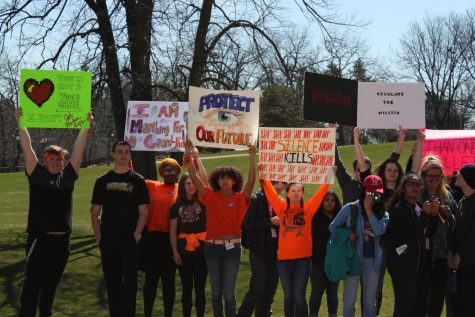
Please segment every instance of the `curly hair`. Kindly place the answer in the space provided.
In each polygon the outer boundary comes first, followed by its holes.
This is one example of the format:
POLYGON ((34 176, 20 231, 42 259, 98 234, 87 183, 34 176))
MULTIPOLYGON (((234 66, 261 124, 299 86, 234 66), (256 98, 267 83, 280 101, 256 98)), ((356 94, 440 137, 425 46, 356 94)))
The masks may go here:
POLYGON ((223 167, 218 167, 213 170, 209 176, 208 180, 211 187, 215 192, 220 190, 218 179, 227 176, 233 179, 235 183, 232 188, 233 192, 241 192, 243 188, 243 183, 244 183, 242 174, 239 168, 231 166, 227 166, 223 167))

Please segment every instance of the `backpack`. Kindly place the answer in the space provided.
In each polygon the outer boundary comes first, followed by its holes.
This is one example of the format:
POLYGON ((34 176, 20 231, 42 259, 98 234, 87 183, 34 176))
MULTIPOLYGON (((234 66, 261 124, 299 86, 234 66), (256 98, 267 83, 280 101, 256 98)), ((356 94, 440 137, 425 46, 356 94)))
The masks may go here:
POLYGON ((344 227, 338 228, 331 233, 329 240, 328 240, 324 266, 325 272, 329 280, 336 282, 344 279, 348 275, 359 275, 361 272, 360 261, 357 252, 355 243, 349 240, 349 236, 350 232, 354 232, 356 228, 358 210, 355 203, 350 203, 351 212, 350 215, 350 229, 344 227))

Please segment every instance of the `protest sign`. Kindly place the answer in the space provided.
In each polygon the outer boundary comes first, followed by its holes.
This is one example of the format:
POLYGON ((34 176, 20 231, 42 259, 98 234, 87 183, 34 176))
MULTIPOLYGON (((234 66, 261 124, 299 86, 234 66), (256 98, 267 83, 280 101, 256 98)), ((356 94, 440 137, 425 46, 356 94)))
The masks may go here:
POLYGON ((431 130, 425 129, 426 138, 423 144, 423 157, 427 155, 435 155, 440 159, 444 168, 444 175, 452 175, 454 171, 458 171, 463 165, 475 163, 475 130, 431 130))
POLYGON ((399 83, 395 84, 389 83, 358 82, 358 107, 357 126, 361 128, 386 129, 395 129, 401 126, 408 129, 416 129, 425 127, 425 97, 424 84, 420 83, 399 83))
POLYGON ((91 108, 91 72, 84 72, 22 69, 20 73, 20 86, 19 99, 23 114, 20 118, 20 127, 48 128, 82 128, 89 127, 90 123, 87 119, 87 114, 91 108))
POLYGON ((186 123, 188 112, 188 102, 152 101, 129 101, 128 104, 124 139, 130 143, 132 150, 139 151, 167 151, 184 152, 184 147, 185 137, 187 133, 186 123))
POLYGON ((342 125, 356 126, 357 118, 357 81, 306 72, 304 84, 304 105, 303 118, 307 120, 313 120, 322 122, 335 123, 337 122, 342 125))
POLYGON ((278 181, 304 183, 322 184, 323 183, 333 183, 333 172, 335 148, 335 137, 336 133, 335 129, 325 128, 260 128, 259 151, 259 178, 278 181))
POLYGON ((196 145, 216 148, 245 149, 257 140, 259 120, 259 91, 232 91, 212 90, 190 86, 189 95, 189 115, 188 119, 189 135, 190 140, 196 145))
POLYGON ((359 82, 352 80, 306 72, 304 86, 304 102, 303 119, 332 123, 338 123, 342 125, 356 126, 363 128, 384 129, 401 127, 406 128, 425 128, 425 98, 424 85, 420 83, 387 83, 359 82))

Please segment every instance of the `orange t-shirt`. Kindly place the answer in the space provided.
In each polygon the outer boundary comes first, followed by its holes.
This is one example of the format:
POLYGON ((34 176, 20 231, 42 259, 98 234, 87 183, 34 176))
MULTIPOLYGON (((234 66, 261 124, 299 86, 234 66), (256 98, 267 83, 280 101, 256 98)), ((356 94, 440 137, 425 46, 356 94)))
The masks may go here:
POLYGON ((248 202, 245 198, 243 192, 237 192, 226 198, 221 194, 206 187, 206 192, 205 197, 200 196, 200 199, 206 207, 206 239, 208 240, 217 239, 225 235, 234 234, 241 235, 241 224, 248 207, 248 202))
POLYGON ((278 246, 278 252, 277 256, 279 260, 283 260, 303 258, 312 256, 312 220, 330 186, 329 184, 322 184, 311 198, 304 202, 303 210, 299 205, 292 205, 287 210, 287 202, 281 199, 276 192, 269 180, 264 180, 264 190, 267 198, 280 220, 280 224, 278 246))
POLYGON ((178 184, 171 185, 156 181, 150 180, 146 180, 146 184, 149 191, 150 200, 151 202, 148 209, 147 221, 146 224, 149 231, 153 231, 170 232, 170 210, 177 197, 178 188, 178 184))

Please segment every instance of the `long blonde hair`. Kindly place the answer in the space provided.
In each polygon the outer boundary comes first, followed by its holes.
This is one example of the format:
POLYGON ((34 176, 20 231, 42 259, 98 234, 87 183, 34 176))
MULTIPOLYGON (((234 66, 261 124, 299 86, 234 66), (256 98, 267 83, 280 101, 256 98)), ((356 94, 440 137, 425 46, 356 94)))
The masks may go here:
POLYGON ((446 205, 449 201, 449 193, 447 189, 443 166, 440 160, 437 156, 431 155, 427 155, 423 160, 422 171, 421 173, 425 188, 426 187, 425 182, 425 178, 429 170, 434 169, 439 170, 442 176, 441 181, 436 191, 438 195, 441 199, 441 203, 446 205))

